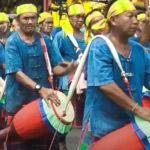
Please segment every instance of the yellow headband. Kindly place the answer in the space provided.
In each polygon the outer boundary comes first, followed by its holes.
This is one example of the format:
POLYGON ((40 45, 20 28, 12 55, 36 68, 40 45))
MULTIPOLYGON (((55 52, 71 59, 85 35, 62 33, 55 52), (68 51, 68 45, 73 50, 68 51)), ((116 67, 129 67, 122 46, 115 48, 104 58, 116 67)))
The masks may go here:
POLYGON ((137 6, 144 7, 144 0, 131 0, 132 3, 137 6))
POLYGON ((128 0, 117 0, 117 1, 113 3, 109 10, 108 11, 107 18, 109 21, 111 17, 118 15, 127 11, 132 11, 136 10, 136 9, 132 3, 128 0))
POLYGON ((32 12, 33 13, 37 13, 37 9, 35 5, 31 4, 24 4, 17 7, 17 15, 19 15, 25 13, 32 12))
POLYGON ((68 11, 68 16, 75 16, 80 14, 84 14, 84 9, 82 5, 83 4, 73 4, 69 6, 68 11))
POLYGON ((92 20, 93 19, 96 17, 102 16, 100 17, 104 18, 104 16, 98 11, 94 11, 94 12, 90 14, 86 17, 85 24, 87 28, 92 20))
POLYGON ((85 1, 83 4, 84 10, 85 10, 85 14, 87 14, 93 10, 96 9, 104 10, 104 9, 106 6, 106 4, 98 2, 89 1, 85 1))
POLYGON ((90 30, 88 29, 89 25, 94 18, 101 16, 102 18, 102 19, 92 25, 91 28, 93 30, 97 30, 104 29, 106 27, 107 21, 102 14, 98 11, 94 11, 94 12, 88 15, 85 21, 86 28, 84 38, 86 43, 88 43, 92 37, 93 36, 90 30))
POLYGON ((92 25, 91 29, 93 30, 97 30, 106 28, 107 22, 107 20, 103 18, 103 19, 92 25))
POLYGON ((93 10, 94 9, 99 9, 103 10, 106 6, 106 4, 97 2, 93 2, 91 5, 91 9, 93 10))
POLYGON ((38 23, 44 22, 43 21, 47 18, 52 18, 52 15, 50 13, 44 12, 39 15, 38 23))
POLYGON ((137 18, 139 21, 143 19, 146 19, 146 14, 142 13, 138 15, 137 18))
POLYGON ((9 22, 9 18, 8 17, 5 13, 1 12, 0 13, 0 22, 9 22))

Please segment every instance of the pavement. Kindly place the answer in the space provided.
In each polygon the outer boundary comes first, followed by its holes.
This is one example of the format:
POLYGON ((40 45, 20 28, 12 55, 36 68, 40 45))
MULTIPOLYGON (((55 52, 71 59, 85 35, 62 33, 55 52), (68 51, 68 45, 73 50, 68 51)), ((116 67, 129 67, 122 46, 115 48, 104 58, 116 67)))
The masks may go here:
MULTIPOLYGON (((68 135, 67 136, 67 146, 68 150, 77 150, 79 140, 81 129, 72 129, 68 135)), ((8 150, 6 148, 6 146, 4 150, 8 150)))
POLYGON ((77 150, 79 140, 81 129, 72 129, 72 130, 67 136, 67 146, 68 150, 77 150))

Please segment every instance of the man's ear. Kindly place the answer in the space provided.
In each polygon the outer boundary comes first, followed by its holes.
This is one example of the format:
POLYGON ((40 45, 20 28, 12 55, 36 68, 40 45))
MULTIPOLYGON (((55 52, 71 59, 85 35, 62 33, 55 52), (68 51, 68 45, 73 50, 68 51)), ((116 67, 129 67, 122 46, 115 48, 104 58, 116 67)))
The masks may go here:
POLYGON ((114 16, 115 17, 111 17, 110 21, 111 25, 116 26, 117 22, 116 21, 116 17, 114 16))

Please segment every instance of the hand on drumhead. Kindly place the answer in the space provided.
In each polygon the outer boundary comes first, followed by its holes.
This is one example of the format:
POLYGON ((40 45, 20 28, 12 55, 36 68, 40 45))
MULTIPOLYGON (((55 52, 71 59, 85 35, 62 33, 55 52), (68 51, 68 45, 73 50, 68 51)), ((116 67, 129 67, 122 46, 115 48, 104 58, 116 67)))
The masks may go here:
POLYGON ((139 105, 135 111, 135 114, 145 120, 149 121, 150 123, 150 108, 145 108, 140 106, 139 105))
POLYGON ((60 105, 60 101, 57 96, 57 95, 53 89, 46 88, 42 87, 39 91, 40 96, 47 102, 49 100, 53 102, 54 102, 55 105, 58 106, 60 105))

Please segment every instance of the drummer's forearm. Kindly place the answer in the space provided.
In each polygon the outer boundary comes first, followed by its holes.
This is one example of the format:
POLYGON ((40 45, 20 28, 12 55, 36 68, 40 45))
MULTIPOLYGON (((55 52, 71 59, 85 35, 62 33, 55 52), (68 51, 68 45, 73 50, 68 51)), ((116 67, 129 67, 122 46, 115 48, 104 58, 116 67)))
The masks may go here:
POLYGON ((150 26, 148 23, 146 23, 142 33, 140 37, 140 42, 139 40, 140 44, 142 44, 143 46, 149 41, 150 37, 150 28, 149 30, 150 26))
POLYGON ((59 66, 55 66, 57 67, 53 68, 53 71, 54 75, 58 76, 62 76, 66 74, 67 74, 66 67, 59 66))
POLYGON ((103 85, 105 86, 100 86, 100 90, 115 103, 120 106, 127 110, 132 111, 136 104, 133 100, 126 95, 115 83, 110 83, 112 84, 103 85))
POLYGON ((24 86, 30 89, 34 90, 36 85, 36 82, 35 82, 27 76, 21 71, 17 71, 19 72, 16 72, 15 76, 17 81, 20 83, 24 86))

